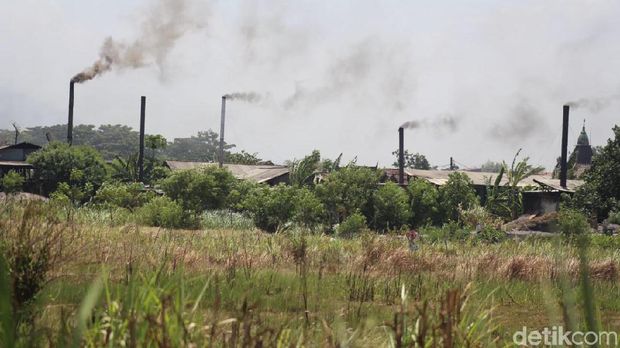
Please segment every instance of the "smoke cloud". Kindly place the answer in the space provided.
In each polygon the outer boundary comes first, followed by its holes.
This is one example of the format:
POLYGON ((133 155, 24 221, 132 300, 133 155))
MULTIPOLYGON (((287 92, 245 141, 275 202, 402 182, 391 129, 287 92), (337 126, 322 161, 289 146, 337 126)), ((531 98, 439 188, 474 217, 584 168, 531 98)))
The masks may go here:
POLYGON ((522 99, 520 102, 516 103, 510 111, 507 118, 493 125, 488 132, 492 137, 503 142, 507 140, 516 141, 522 141, 526 139, 534 137, 539 134, 547 133, 547 124, 537 108, 527 99, 522 99))
POLYGON ((577 109, 582 108, 587 110, 593 113, 597 113, 609 107, 613 103, 620 100, 620 93, 611 95, 605 97, 589 98, 582 98, 575 101, 569 102, 565 104, 577 109))
POLYGON ((427 119, 407 121, 400 126, 400 128, 414 129, 419 128, 431 128, 437 130, 447 130, 450 132, 454 132, 458 130, 459 122, 460 120, 450 115, 443 115, 439 117, 431 120, 427 119))
POLYGON ((260 94, 253 92, 234 92, 236 93, 231 93, 224 95, 225 98, 229 100, 237 100, 244 101, 249 103, 253 103, 258 102, 263 98, 260 94))
POLYGON ((99 57, 92 65, 74 76, 71 80, 77 83, 81 83, 92 79, 114 68, 121 69, 133 69, 155 64, 162 70, 167 57, 177 41, 189 31, 202 28, 205 24, 202 20, 198 20, 188 0, 159 0, 147 11, 148 15, 143 22, 138 38, 130 43, 120 42, 110 37, 106 38, 100 50, 99 57))

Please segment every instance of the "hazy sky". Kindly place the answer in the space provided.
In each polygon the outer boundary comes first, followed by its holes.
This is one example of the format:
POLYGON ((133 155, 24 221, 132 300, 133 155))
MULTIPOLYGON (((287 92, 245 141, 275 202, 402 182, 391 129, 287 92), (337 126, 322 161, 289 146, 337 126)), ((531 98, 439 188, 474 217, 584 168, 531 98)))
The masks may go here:
POLYGON ((560 151, 562 103, 583 99, 590 102, 572 111, 569 145, 574 146, 584 118, 594 145, 604 144, 615 122, 620 125, 620 0, 420 1, 315 1, 88 0, 0 0, 0 128, 10 128, 12 120, 24 127, 66 123, 68 80, 97 60, 103 41, 110 36, 122 46, 145 49, 140 68, 121 67, 76 86, 75 122, 89 124, 125 124, 138 128, 140 95, 147 95, 147 133, 161 133, 170 140, 211 128, 218 132, 221 95, 233 92, 255 92, 264 96, 258 104, 232 100, 228 105, 226 139, 241 148, 277 162, 304 156, 315 148, 331 159, 342 152, 346 161, 357 155, 360 164, 392 165, 392 152, 397 146, 397 127, 407 121, 417 121, 423 126, 405 131, 406 149, 425 154, 434 166, 447 164, 451 155, 464 166, 474 167, 488 160, 510 160, 519 147, 535 163, 551 167, 560 151))

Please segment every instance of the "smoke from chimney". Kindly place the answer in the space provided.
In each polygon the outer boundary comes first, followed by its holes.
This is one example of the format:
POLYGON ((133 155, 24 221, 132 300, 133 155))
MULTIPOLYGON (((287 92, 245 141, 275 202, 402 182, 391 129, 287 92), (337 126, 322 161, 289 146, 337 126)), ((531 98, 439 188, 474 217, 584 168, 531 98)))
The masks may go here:
POLYGON ((400 127, 409 129, 424 128, 432 128, 438 130, 446 129, 451 132, 454 132, 458 129, 459 121, 458 119, 450 115, 445 115, 438 118, 430 120, 428 119, 414 120, 403 123, 400 127))
POLYGON ((252 103, 259 102, 262 98, 260 94, 253 92, 236 92, 234 93, 230 93, 223 96, 223 98, 225 98, 229 100, 238 100, 247 102, 252 103))
POLYGON ((137 39, 130 43, 120 42, 110 37, 106 38, 100 50, 99 57, 92 65, 76 75, 72 78, 73 82, 80 83, 90 80, 114 68, 119 69, 133 69, 142 67, 152 64, 156 64, 162 69, 168 55, 178 40, 189 31, 201 28, 205 25, 190 14, 194 12, 190 7, 188 0, 158 0, 154 6, 145 12, 149 14, 142 24, 141 30, 137 39))
POLYGON ((610 106, 613 102, 620 101, 620 93, 616 94, 603 97, 589 98, 581 98, 577 100, 566 103, 569 107, 576 109, 583 108, 593 113, 599 112, 605 109, 610 106))

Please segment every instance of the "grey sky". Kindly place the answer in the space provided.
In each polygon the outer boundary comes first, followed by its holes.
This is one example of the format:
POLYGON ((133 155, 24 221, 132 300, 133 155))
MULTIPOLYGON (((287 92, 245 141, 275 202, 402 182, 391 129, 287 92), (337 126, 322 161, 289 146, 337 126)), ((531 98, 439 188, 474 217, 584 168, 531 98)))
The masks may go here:
MULTIPOLYGON (((562 103, 585 98, 610 98, 594 113, 586 107, 572 110, 570 143, 574 145, 584 117, 594 145, 605 143, 614 123, 620 123, 620 0, 424 1, 211 1, 185 0, 191 7, 186 19, 196 25, 181 37, 161 62, 137 69, 114 70, 76 87, 76 123, 121 123, 137 127, 140 95, 147 95, 147 132, 164 134, 169 140, 211 128, 219 132, 220 96, 231 92, 256 92, 264 95, 259 103, 229 102, 226 140, 278 162, 308 154, 314 147, 332 159, 343 151, 346 161, 356 156, 362 164, 392 165, 392 152, 397 146, 397 127, 407 121, 420 121, 425 127, 406 130, 406 149, 425 154, 434 165, 446 164, 450 156, 470 167, 489 160, 509 160, 519 147, 535 162, 550 168, 559 153, 562 103), (456 127, 442 127, 446 119, 456 120, 456 127)), ((68 80, 96 60, 105 37, 127 42, 135 40, 154 4, 173 0, 89 1, 65 0, 2 0, 0 7, 0 127, 9 128, 13 120, 25 127, 66 123, 68 80)))

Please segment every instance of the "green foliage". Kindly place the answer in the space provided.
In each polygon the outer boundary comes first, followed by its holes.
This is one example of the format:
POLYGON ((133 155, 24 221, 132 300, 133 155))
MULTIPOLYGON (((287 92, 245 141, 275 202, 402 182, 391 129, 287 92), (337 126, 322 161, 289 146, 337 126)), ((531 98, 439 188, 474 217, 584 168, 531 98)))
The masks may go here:
POLYGON ((432 226, 427 226, 423 227, 420 231, 422 235, 423 240, 432 243, 446 243, 449 241, 464 241, 470 238, 470 233, 467 229, 463 229, 456 221, 452 221, 444 224, 440 227, 432 226))
POLYGON ((268 232, 275 232, 292 220, 295 215, 296 197, 296 191, 294 187, 288 186, 280 183, 279 185, 272 187, 261 185, 254 189, 250 193, 243 202, 244 208, 248 211, 257 227, 268 232))
POLYGON ((296 194, 295 211, 295 216, 294 218, 296 222, 305 227, 312 230, 322 222, 324 218, 325 211, 323 203, 317 198, 313 191, 312 191, 304 187, 297 190, 296 194))
POLYGON ((318 150, 314 150, 311 154, 305 157, 301 160, 294 160, 289 164, 290 170, 289 178, 292 185, 297 186, 311 185, 313 182, 314 176, 319 167, 320 161, 320 153, 318 150))
POLYGON ((3 192, 7 194, 11 194, 16 193, 22 191, 25 180, 23 176, 18 173, 14 171, 10 171, 0 179, 0 186, 3 192))
POLYGON ((111 182, 105 182, 97 191, 93 199, 94 203, 107 207, 119 207, 132 210, 143 205, 154 197, 155 193, 149 191, 145 191, 143 185, 139 183, 125 183, 113 181, 111 182))
POLYGON ((440 197, 441 207, 443 211, 443 215, 445 220, 457 221, 459 216, 459 207, 462 209, 468 209, 475 206, 479 203, 471 181, 467 175, 459 172, 452 172, 449 176, 448 180, 445 185, 441 186, 440 191, 440 197))
POLYGON ((317 196, 324 203, 328 217, 329 224, 336 224, 341 222, 347 217, 353 213, 359 211, 369 220, 373 219, 372 204, 372 198, 379 182, 380 174, 377 170, 350 165, 328 175, 323 182, 317 185, 315 189, 317 196))
POLYGON ((432 184, 425 180, 415 179, 410 181, 408 188, 410 198, 411 224, 415 227, 431 224, 438 224, 441 218, 440 213, 439 190, 432 184))
MULTIPOLYGON (((139 181, 139 167, 138 154, 134 153, 126 158, 117 157, 109 163, 110 173, 112 179, 124 182, 135 182, 139 181)), ((166 177, 169 173, 169 169, 165 167, 163 161, 159 160, 154 157, 144 157, 144 163, 143 182, 146 184, 151 184, 166 177)))
POLYGON ((559 214, 558 219, 558 226, 561 233, 567 237, 582 236, 586 234, 590 231, 590 226, 585 215, 579 211, 571 209, 562 209, 559 214))
POLYGON ((613 127, 614 139, 609 139, 606 145, 595 154, 591 167, 584 175, 585 184, 577 189, 572 201, 569 205, 597 218, 598 221, 602 221, 608 216, 609 212, 615 209, 620 209, 620 126, 613 127))
POLYGON ((49 194, 57 189, 60 183, 67 183, 81 191, 85 200, 91 197, 104 181, 106 176, 105 164, 102 157, 94 148, 86 146, 70 146, 64 143, 55 142, 32 154, 28 158, 28 162, 32 164, 34 168, 33 181, 38 184, 41 190, 45 194, 49 194))
MULTIPOLYGON (((404 152, 404 164, 406 168, 420 169, 425 170, 429 170, 431 167, 429 162, 424 155, 418 153, 412 154, 409 153, 407 149, 404 152)), ((398 161, 399 154, 399 150, 396 150, 391 153, 395 156, 396 160, 393 164, 394 168, 399 166, 398 161)))
POLYGON ((165 196, 162 196, 154 198, 144 205, 136 210, 136 216, 139 222, 145 225, 158 227, 171 228, 197 228, 199 225, 199 220, 196 218, 191 216, 185 212, 180 204, 165 196))
POLYGON ((366 220, 365 216, 358 212, 356 212, 350 215, 339 224, 336 232, 340 236, 350 237, 361 233, 362 232, 367 230, 366 220))
POLYGON ((211 210, 205 212, 202 216, 201 224, 204 229, 219 229, 244 230, 251 230, 254 226, 253 222, 250 218, 243 214, 232 210, 211 210))
MULTIPOLYGON (((510 169, 506 171, 506 175, 507 181, 506 185, 507 191, 506 201, 511 213, 511 218, 515 219, 522 213, 523 207, 521 188, 518 186, 521 181, 528 177, 539 173, 543 171, 544 167, 536 167, 528 164, 529 157, 526 157, 517 162, 517 159, 521 150, 520 148, 513 159, 510 169)), ((507 166, 504 162, 504 167, 508 167, 507 166)))
MULTIPOLYGON (((165 153, 166 158, 184 161, 211 162, 215 162, 218 160, 219 144, 219 134, 211 130, 197 132, 197 136, 192 136, 188 138, 175 138, 173 142, 168 144, 165 153)), ((224 143, 225 156, 230 155, 228 150, 236 146, 224 143)))
POLYGON ((236 180, 228 170, 214 166, 209 166, 204 168, 192 170, 185 170, 174 172, 169 176, 160 182, 161 189, 171 198, 179 203, 186 210, 192 211, 197 214, 209 209, 221 209, 226 208, 229 196, 236 180))
POLYGON ((607 218, 608 223, 616 224, 620 224, 620 211, 613 212, 613 211, 609 213, 609 215, 608 220, 607 218))
POLYGON ((239 153, 230 153, 226 158, 226 163, 238 164, 251 165, 255 165, 262 161, 258 156, 258 153, 249 153, 243 150, 239 153))
POLYGON ((167 141, 165 137, 161 135, 157 134, 158 135, 145 135, 145 148, 147 148, 151 150, 151 157, 154 158, 156 157, 156 151, 159 150, 165 149, 167 146, 167 141))
POLYGON ((476 239, 488 243, 499 243, 507 239, 507 234, 504 232, 496 228, 491 225, 485 225, 476 235, 476 239))
POLYGON ((382 186, 374 193, 373 200, 374 215, 373 226, 377 231, 386 231, 399 228, 406 224, 410 220, 409 199, 407 192, 396 183, 389 182, 382 186))

